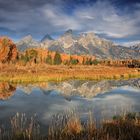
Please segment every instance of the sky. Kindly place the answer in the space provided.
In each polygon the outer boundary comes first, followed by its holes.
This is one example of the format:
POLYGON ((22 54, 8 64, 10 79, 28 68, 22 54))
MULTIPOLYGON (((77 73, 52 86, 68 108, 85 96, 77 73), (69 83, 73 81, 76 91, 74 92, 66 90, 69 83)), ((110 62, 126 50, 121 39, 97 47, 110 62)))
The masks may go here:
POLYGON ((44 35, 49 34, 54 37, 56 37, 64 33, 67 29, 72 29, 76 35, 77 34, 85 32, 93 32, 102 37, 117 42, 122 43, 127 42, 136 41, 140 40, 140 0, 0 0, 0 35, 6 35, 10 37, 15 40, 17 40, 29 34, 30 34, 36 39, 41 39, 44 35))

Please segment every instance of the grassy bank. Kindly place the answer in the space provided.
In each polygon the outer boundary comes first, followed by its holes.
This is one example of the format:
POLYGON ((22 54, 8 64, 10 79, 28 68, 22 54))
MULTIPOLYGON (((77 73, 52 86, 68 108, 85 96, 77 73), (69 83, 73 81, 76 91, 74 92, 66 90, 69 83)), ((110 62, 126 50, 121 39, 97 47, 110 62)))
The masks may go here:
POLYGON ((42 134, 40 130, 40 126, 37 122, 36 118, 32 117, 31 119, 27 118, 25 114, 19 114, 17 113, 14 117, 10 119, 10 125, 9 129, 4 129, 4 125, 0 130, 0 139, 3 140, 139 140, 140 138, 140 114, 133 113, 129 113, 125 115, 121 116, 116 116, 112 119, 107 121, 103 121, 98 128, 96 126, 93 118, 91 114, 90 112, 89 114, 89 118, 86 122, 82 122, 76 113, 64 115, 59 114, 54 116, 51 123, 50 124, 49 128, 45 130, 46 134, 42 134))
POLYGON ((14 83, 35 82, 54 81, 61 81, 69 79, 91 80, 113 79, 125 79, 137 77, 140 77, 140 69, 123 67, 118 67, 98 66, 84 66, 80 65, 74 66, 54 65, 38 64, 40 65, 35 65, 29 66, 31 65, 26 66, 6 65, 4 65, 0 66, 0 81, 9 81, 14 83))

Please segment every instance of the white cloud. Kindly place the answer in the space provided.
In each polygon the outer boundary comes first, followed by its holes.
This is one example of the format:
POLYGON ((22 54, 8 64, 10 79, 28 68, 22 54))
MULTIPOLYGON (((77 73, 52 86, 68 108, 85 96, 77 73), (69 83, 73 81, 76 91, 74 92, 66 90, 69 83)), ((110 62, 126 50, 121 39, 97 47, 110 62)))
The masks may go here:
POLYGON ((121 38, 129 36, 132 36, 138 33, 140 30, 138 25, 136 26, 140 19, 140 14, 139 16, 140 10, 140 9, 132 14, 123 14, 121 15, 117 9, 112 5, 108 2, 104 2, 98 1, 96 3, 90 6, 86 6, 80 7, 75 8, 73 13, 70 15, 61 10, 61 6, 59 7, 58 5, 57 7, 49 6, 43 8, 43 13, 44 11, 46 19, 49 19, 50 20, 48 21, 59 28, 63 29, 72 28, 72 29, 84 32, 89 31, 93 31, 104 34, 109 37, 117 38, 121 38))
POLYGON ((128 38, 140 35, 140 30, 139 26, 140 20, 140 8, 139 3, 135 5, 136 9, 131 12, 127 12, 130 10, 126 9, 123 9, 123 13, 119 8, 117 8, 109 2, 105 1, 103 2, 99 0, 91 5, 79 5, 70 10, 66 10, 66 6, 62 0, 56 0, 56 2, 54 3, 47 3, 47 2, 40 6, 36 7, 32 9, 28 6, 25 6, 21 8, 22 9, 17 12, 17 11, 10 12, 12 11, 5 11, 2 9, 0 9, 0 13, 1 13, 0 17, 6 17, 11 21, 7 22, 0 22, 0 27, 11 28, 9 29, 15 30, 18 32, 16 33, 24 34, 25 32, 30 33, 34 35, 42 36, 47 33, 51 34, 60 32, 59 33, 71 28, 72 29, 78 32, 82 32, 93 31, 96 33, 103 34, 105 38, 106 37, 113 38, 128 38))
POLYGON ((66 14, 61 8, 61 5, 60 7, 49 5, 45 5, 47 6, 44 6, 42 11, 47 21, 48 19, 50 23, 56 27, 61 29, 65 30, 69 28, 71 28, 75 30, 80 29, 81 26, 80 25, 75 16, 66 14))

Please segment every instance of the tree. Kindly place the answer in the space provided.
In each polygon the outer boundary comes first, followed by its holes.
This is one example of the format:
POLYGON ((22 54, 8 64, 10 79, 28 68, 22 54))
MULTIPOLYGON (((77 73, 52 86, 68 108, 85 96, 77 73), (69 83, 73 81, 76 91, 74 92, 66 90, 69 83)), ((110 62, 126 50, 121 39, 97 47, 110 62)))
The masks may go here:
POLYGON ((8 38, 4 38, 2 42, 3 47, 4 46, 7 46, 8 44, 8 38))
POLYGON ((99 61, 96 59, 92 61, 92 64, 96 65, 99 64, 99 61))
POLYGON ((92 59, 90 57, 88 60, 88 57, 85 63, 87 65, 92 65, 92 59))
POLYGON ((58 65, 62 63, 61 55, 57 52, 56 51, 54 58, 53 64, 56 65, 58 65))
POLYGON ((53 60, 52 59, 51 55, 48 55, 46 59, 46 63, 52 65, 53 60))
POLYGON ((85 61, 86 63, 85 59, 86 58, 83 58, 82 65, 85 65, 85 61))
POLYGON ((38 53, 36 52, 38 51, 32 49, 28 51, 28 56, 30 59, 35 58, 37 58, 38 53))
POLYGON ((70 64, 75 65, 79 63, 79 60, 77 59, 73 59, 75 58, 70 57, 70 64))
POLYGON ((20 61, 24 63, 25 65, 29 60, 29 59, 27 55, 24 55, 22 54, 19 60, 20 61))
POLYGON ((37 62, 36 58, 37 60, 38 52, 36 50, 32 49, 31 50, 27 50, 25 54, 25 58, 29 61, 31 60, 34 61, 35 64, 37 62))
POLYGON ((63 63, 65 65, 70 65, 70 61, 68 60, 64 60, 63 63))

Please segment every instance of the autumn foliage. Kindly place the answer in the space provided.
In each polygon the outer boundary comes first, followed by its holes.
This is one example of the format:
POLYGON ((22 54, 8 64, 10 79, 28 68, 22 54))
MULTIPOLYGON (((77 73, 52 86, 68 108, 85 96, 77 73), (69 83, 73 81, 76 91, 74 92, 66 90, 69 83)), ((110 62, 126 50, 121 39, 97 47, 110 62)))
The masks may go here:
POLYGON ((10 38, 5 37, 1 37, 0 40, 0 62, 2 62, 3 63, 12 61, 12 62, 16 60, 18 55, 18 52, 16 46, 12 41, 13 40, 8 39, 10 38))
POLYGON ((95 56, 87 55, 74 55, 62 53, 61 54, 57 52, 51 51, 47 50, 49 49, 37 48, 31 48, 27 49, 23 52, 18 51, 16 46, 13 42, 12 40, 7 37, 0 37, 0 62, 3 63, 15 63, 19 65, 23 65, 40 64, 57 65, 61 65, 59 64, 66 65, 95 65, 99 64, 103 66, 113 66, 126 67, 135 68, 133 67, 139 68, 140 66, 140 60, 127 59, 127 60, 105 60, 97 60, 95 56))

